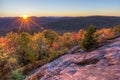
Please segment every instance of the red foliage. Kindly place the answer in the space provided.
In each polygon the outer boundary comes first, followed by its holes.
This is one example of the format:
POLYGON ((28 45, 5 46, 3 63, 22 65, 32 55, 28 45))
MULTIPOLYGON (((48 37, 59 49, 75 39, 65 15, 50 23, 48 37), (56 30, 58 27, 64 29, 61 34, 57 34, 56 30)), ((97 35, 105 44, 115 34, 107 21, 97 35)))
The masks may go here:
POLYGON ((71 37, 72 37, 73 40, 76 40, 77 38, 77 33, 73 33, 71 37))
POLYGON ((57 42, 53 42, 52 47, 54 49, 58 49, 58 47, 59 47, 57 42))

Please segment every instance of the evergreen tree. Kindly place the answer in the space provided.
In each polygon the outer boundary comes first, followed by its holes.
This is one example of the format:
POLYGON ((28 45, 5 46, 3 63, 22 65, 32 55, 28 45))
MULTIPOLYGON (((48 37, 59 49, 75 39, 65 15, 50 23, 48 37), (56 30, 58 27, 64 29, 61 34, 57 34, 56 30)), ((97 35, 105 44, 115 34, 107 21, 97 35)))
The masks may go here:
POLYGON ((81 46, 84 50, 89 51, 95 48, 97 43, 97 39, 94 33, 96 32, 96 27, 94 25, 90 25, 86 32, 83 40, 82 41, 81 46))
POLYGON ((113 29, 114 33, 117 35, 119 35, 120 33, 120 25, 116 25, 118 26, 114 26, 113 29))

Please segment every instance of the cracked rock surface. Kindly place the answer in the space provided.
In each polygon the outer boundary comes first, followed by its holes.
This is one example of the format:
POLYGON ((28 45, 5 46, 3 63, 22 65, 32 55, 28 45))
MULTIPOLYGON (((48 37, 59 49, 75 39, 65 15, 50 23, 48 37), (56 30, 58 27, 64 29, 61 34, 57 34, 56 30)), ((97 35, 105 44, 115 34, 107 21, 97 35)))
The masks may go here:
POLYGON ((40 73, 44 75, 37 80, 120 80, 120 41, 116 41, 114 42, 99 48, 91 52, 85 52, 81 53, 69 54, 64 55, 57 59, 51 62, 44 65, 31 75, 27 78, 25 79, 28 80, 32 77, 40 73))

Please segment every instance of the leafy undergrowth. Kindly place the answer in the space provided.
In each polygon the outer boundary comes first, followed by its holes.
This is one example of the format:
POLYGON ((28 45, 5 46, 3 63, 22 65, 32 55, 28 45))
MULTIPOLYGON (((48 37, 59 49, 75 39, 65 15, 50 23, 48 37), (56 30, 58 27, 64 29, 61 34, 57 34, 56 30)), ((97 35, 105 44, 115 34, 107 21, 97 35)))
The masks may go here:
POLYGON ((21 71, 25 74, 30 74, 27 72, 31 72, 30 71, 39 67, 45 64, 50 62, 59 57, 67 53, 68 51, 68 49, 65 49, 61 52, 57 52, 59 53, 54 56, 51 54, 49 58, 45 58, 42 60, 37 61, 34 63, 29 64, 19 69, 21 71))

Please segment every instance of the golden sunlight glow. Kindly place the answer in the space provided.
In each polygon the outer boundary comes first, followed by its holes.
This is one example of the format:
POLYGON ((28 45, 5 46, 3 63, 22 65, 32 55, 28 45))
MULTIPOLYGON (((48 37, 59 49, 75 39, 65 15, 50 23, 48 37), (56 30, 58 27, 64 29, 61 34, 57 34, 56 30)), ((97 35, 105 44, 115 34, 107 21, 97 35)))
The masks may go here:
POLYGON ((36 22, 36 20, 34 20, 31 16, 25 15, 21 15, 21 16, 14 20, 11 24, 14 26, 15 24, 15 27, 17 23, 18 25, 18 33, 23 32, 21 31, 25 31, 30 32, 31 31, 31 27, 34 27, 32 26, 39 28, 37 29, 44 30, 45 28, 43 26, 36 22))
POLYGON ((18 32, 21 32, 22 30, 23 29, 29 32, 30 32, 30 28, 32 28, 29 26, 34 26, 40 28, 42 30, 44 30, 44 27, 37 23, 36 24, 36 20, 35 22, 31 17, 27 15, 24 15, 20 17, 11 23, 13 24, 11 25, 19 24, 18 28, 18 32))
POLYGON ((29 17, 27 15, 23 15, 23 19, 27 19, 29 17))

